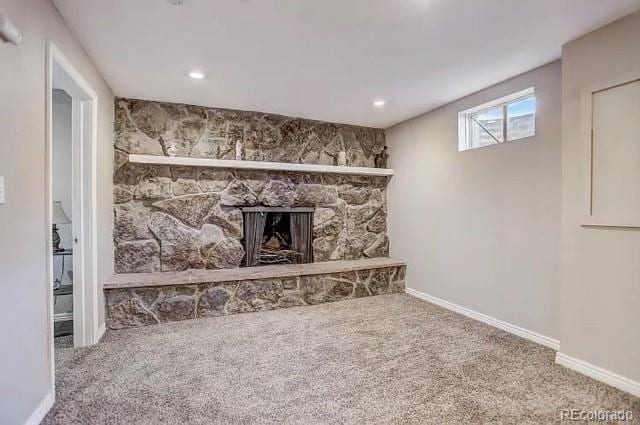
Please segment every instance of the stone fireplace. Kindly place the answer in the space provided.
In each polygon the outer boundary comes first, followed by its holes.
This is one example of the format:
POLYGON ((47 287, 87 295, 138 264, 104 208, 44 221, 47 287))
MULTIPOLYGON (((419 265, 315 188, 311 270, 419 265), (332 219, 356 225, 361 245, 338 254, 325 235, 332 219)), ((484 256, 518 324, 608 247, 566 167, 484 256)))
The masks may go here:
POLYGON ((313 262, 313 208, 302 207, 296 208, 272 207, 263 207, 259 206, 242 208, 244 228, 244 237, 242 241, 246 253, 243 266, 248 267, 261 265, 280 264, 303 264, 313 262))
POLYGON ((316 304, 404 291, 405 262, 389 258, 387 228, 387 176, 375 173, 329 172, 325 166, 337 166, 338 155, 346 152, 347 168, 374 167, 374 157, 385 145, 384 130, 258 113, 129 99, 117 99, 115 107, 114 192, 114 276, 104 284, 108 328, 119 329, 173 321, 316 304), (129 155, 179 159, 234 160, 240 145, 242 161, 302 164, 320 167, 287 168, 239 167, 231 160, 228 168, 201 162, 139 162, 129 155))
POLYGON ((346 151, 348 166, 373 167, 375 154, 384 147, 384 130, 321 122, 274 115, 118 98, 115 110, 114 227, 115 273, 145 273, 193 270, 232 269, 248 265, 323 262, 335 260, 355 260, 388 256, 386 193, 387 177, 299 172, 230 169, 211 169, 204 167, 136 164, 128 161, 128 154, 226 159, 234 159, 236 142, 242 141, 244 160, 308 164, 334 165, 337 152, 346 151), (260 241, 260 246, 252 245, 253 252, 247 252, 248 218, 256 213, 263 213, 265 229, 250 236, 260 241), (291 231, 292 225, 304 227, 304 238, 291 231))

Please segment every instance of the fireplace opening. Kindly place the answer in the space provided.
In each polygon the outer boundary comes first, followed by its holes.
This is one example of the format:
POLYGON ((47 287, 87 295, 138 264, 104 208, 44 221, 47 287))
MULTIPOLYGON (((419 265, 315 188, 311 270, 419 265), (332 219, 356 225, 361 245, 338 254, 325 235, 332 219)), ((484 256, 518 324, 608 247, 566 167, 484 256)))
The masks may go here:
POLYGON ((301 264, 313 262, 313 208, 249 207, 251 208, 242 208, 245 234, 243 241, 246 253, 243 265, 247 267, 263 265, 284 264, 301 264))

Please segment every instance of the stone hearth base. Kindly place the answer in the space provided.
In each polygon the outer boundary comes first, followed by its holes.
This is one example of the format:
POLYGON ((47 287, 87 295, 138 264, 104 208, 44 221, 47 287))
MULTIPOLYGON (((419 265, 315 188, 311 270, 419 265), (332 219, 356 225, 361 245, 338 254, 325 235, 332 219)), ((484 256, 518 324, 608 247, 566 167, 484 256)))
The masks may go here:
POLYGON ((105 289, 107 325, 111 329, 121 329, 196 318, 218 316, 239 313, 318 304, 342 300, 383 294, 404 292, 405 266, 394 266, 336 273, 210 283, 185 284, 135 288, 105 289))

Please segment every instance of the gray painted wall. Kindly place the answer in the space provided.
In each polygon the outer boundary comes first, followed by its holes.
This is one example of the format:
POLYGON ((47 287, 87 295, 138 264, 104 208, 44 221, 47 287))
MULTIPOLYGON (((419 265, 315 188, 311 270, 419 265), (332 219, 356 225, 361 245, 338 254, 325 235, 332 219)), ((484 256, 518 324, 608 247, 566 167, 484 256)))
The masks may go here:
POLYGON ((554 62, 393 127, 387 131, 391 165, 396 171, 388 189, 389 228, 391 256, 408 261, 406 286, 552 338, 559 338, 558 318, 560 282, 561 176, 560 152, 561 62, 554 62), (458 153, 457 112, 535 85, 537 100, 537 129, 535 137, 458 153))
MULTIPOLYGON (((45 228, 45 40, 52 39, 98 93, 99 102, 98 226, 100 230, 98 237, 99 277, 101 281, 113 273, 112 218, 113 97, 109 88, 63 22, 49 0, 0 0, 0 10, 22 31, 23 41, 18 47, 0 42, 0 136, 0 175, 6 178, 6 205, 0 205, 0 288, 2 292, 0 299, 0 333, 2 340, 0 371, 0 422, 10 424, 23 424, 43 400, 50 389, 46 319, 48 284, 45 267, 45 240, 50 228, 45 228)), ((99 300, 102 320, 103 301, 99 300)))
POLYGON ((580 91, 592 84, 640 71, 640 11, 563 46, 562 108, 562 132, 563 201, 562 252, 563 256, 561 338, 561 352, 631 379, 640 381, 640 235, 639 229, 582 228, 579 221, 585 214, 584 203, 589 164, 583 160, 584 142, 580 137, 580 91))

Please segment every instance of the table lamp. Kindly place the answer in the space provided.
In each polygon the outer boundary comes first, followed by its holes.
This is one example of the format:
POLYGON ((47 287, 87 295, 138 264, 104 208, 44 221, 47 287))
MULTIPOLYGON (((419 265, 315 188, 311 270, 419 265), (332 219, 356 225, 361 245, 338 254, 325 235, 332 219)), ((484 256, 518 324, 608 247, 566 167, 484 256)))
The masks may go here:
POLYGON ((72 222, 66 214, 62 207, 61 201, 54 201, 53 206, 53 213, 52 217, 53 227, 53 248, 54 252, 64 251, 64 249, 59 247, 60 241, 60 237, 58 233, 58 224, 69 224, 72 222))

